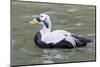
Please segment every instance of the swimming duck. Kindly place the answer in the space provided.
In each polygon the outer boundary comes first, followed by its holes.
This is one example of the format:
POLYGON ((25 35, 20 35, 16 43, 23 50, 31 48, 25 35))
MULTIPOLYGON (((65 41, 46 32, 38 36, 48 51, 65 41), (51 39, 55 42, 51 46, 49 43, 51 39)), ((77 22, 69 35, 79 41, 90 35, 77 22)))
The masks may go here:
POLYGON ((34 38, 34 41, 37 46, 41 48, 72 48, 86 46, 88 42, 89 43, 92 41, 88 39, 85 39, 87 38, 77 36, 67 31, 61 30, 56 30, 52 32, 51 31, 51 26, 52 28, 50 17, 46 14, 40 14, 39 16, 34 18, 30 23, 33 24, 33 25, 38 23, 38 24, 42 25, 42 29, 38 32, 36 34, 34 38))

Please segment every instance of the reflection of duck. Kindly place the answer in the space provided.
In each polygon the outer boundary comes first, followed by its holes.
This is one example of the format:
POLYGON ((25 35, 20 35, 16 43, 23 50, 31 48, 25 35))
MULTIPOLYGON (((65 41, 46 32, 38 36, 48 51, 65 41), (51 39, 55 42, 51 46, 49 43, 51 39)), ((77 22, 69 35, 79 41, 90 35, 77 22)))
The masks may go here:
POLYGON ((37 33, 34 39, 36 45, 42 48, 70 48, 79 47, 87 45, 87 43, 91 42, 92 41, 83 37, 76 36, 71 33, 67 31, 61 30, 56 30, 52 32, 51 31, 51 22, 49 16, 46 14, 41 14, 39 15, 41 16, 37 17, 30 22, 31 24, 35 24, 38 23, 42 25, 42 29, 38 32, 37 33))

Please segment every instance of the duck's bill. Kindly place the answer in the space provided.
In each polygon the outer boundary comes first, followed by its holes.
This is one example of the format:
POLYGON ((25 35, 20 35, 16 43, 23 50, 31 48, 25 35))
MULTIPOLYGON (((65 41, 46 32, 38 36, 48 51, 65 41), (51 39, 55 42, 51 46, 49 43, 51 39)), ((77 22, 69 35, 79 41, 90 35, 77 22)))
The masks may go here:
POLYGON ((33 20, 28 23, 30 23, 34 25, 38 23, 37 19, 33 19, 33 20))

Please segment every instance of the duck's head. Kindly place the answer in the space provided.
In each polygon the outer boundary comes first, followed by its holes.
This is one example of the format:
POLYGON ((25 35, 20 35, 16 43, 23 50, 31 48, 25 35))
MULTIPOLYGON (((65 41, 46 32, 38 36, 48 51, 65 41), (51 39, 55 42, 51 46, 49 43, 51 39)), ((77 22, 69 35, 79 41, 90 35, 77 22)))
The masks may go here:
POLYGON ((30 23, 33 24, 33 25, 39 23, 37 24, 45 25, 48 29, 48 27, 50 23, 50 19, 48 15, 46 14, 40 14, 39 16, 34 18, 30 23))

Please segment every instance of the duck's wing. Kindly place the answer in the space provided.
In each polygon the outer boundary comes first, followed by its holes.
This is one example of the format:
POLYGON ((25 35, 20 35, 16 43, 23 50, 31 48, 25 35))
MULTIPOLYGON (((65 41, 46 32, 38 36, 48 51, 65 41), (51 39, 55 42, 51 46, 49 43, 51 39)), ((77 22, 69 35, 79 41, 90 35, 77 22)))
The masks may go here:
POLYGON ((46 43, 51 43, 55 44, 59 42, 64 39, 67 41, 71 42, 73 45, 74 43, 73 37, 71 37, 71 33, 63 30, 57 30, 55 31, 54 31, 45 36, 44 39, 41 40, 44 41, 46 43))

